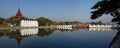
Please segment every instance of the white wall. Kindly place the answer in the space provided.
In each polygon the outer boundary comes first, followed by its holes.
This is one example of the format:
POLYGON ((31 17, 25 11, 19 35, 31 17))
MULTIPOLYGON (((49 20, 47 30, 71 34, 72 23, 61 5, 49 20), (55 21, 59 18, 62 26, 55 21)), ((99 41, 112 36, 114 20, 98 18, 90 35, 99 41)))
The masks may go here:
POLYGON ((110 28, 114 26, 110 25, 93 25, 89 24, 90 29, 91 27, 95 28, 93 27, 97 28, 95 27, 100 28, 98 27, 103 28, 110 28))
POLYGON ((32 20, 21 20, 20 26, 23 27, 38 27, 38 21, 32 20))
POLYGON ((22 29, 20 30, 21 36, 31 35, 38 34, 38 28, 33 28, 31 29, 22 29))
POLYGON ((59 29, 72 29, 72 25, 57 25, 56 27, 59 29))

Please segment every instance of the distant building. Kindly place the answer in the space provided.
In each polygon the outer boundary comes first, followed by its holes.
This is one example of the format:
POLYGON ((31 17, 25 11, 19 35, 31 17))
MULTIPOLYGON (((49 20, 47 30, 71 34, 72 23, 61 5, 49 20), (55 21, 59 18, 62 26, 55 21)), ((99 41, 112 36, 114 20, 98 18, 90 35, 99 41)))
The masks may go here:
POLYGON ((79 22, 72 24, 72 27, 75 28, 88 28, 89 27, 87 23, 82 23, 79 22))
POLYGON ((1 25, 0 23, 0 27, 5 27, 13 25, 12 24, 8 22, 3 22, 1 25))
POLYGON ((19 7, 17 14, 15 16, 9 17, 14 20, 15 19, 20 18, 21 19, 25 19, 27 18, 23 16, 20 10, 20 9, 19 7))

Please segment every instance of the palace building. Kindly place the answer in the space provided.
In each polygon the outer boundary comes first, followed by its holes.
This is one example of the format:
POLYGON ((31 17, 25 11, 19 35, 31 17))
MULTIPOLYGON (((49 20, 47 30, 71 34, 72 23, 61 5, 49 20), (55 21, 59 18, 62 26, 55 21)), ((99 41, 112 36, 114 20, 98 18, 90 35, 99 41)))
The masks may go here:
POLYGON ((18 18, 22 19, 26 19, 27 18, 23 16, 20 10, 20 8, 19 8, 16 15, 9 18, 13 19, 13 20, 18 18))

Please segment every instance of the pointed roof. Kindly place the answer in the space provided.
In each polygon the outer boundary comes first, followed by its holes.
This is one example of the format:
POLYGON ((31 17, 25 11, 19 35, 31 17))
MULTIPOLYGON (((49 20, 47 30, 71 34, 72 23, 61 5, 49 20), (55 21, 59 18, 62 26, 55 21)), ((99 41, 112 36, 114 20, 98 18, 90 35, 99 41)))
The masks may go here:
POLYGON ((16 16, 22 16, 22 14, 20 10, 20 8, 19 8, 17 13, 16 16))
POLYGON ((11 19, 15 19, 19 18, 23 19, 27 19, 27 18, 23 16, 20 10, 20 9, 19 7, 16 15, 11 17, 11 19))
POLYGON ((20 44, 22 40, 22 37, 18 38, 15 38, 17 42, 18 46, 18 48, 20 48, 20 44))

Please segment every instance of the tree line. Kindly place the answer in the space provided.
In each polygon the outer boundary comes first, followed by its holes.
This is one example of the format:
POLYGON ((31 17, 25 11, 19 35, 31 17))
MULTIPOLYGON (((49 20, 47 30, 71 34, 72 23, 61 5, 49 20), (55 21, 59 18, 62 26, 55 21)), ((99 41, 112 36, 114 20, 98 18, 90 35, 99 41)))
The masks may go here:
MULTIPOLYGON (((75 21, 68 21, 60 22, 56 22, 50 19, 44 17, 40 17, 36 19, 24 19, 27 20, 37 20, 39 25, 40 26, 44 26, 57 25, 71 25, 75 23, 81 23, 83 22, 75 21)), ((10 23, 15 26, 20 26, 20 21, 23 19, 19 18, 15 19, 14 20, 10 18, 6 19, 5 19, 1 17, 0 18, 0 24, 2 24, 4 22, 10 23)), ((102 21, 97 21, 99 22, 89 22, 89 24, 103 24, 102 21)))

